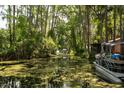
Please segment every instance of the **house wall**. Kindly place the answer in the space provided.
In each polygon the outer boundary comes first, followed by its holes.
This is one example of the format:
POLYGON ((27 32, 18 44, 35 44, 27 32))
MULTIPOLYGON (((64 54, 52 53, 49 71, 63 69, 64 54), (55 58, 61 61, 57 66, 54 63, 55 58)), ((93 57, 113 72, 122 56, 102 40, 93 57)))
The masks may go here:
MULTIPOLYGON (((124 55, 124 44, 122 45, 123 44, 119 44, 115 45, 112 49, 112 53, 116 53, 124 55)), ((116 42, 119 43, 121 41, 116 42)))

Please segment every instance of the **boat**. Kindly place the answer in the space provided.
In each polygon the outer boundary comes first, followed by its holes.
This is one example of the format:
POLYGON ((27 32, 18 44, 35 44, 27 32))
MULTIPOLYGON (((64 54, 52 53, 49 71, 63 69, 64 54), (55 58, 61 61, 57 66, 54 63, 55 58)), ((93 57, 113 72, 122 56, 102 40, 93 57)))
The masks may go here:
POLYGON ((107 81, 111 83, 124 83, 124 51, 123 53, 124 49, 124 42, 118 41, 120 42, 114 42, 110 41, 112 42, 105 42, 101 44, 101 52, 95 56, 96 60, 93 62, 95 69, 95 71, 96 75, 97 75, 107 81))

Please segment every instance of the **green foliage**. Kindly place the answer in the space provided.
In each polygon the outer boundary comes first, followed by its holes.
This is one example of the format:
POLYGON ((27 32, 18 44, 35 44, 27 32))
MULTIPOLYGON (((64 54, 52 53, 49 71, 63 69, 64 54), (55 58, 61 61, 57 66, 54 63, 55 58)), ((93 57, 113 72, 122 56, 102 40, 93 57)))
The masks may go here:
POLYGON ((48 38, 44 38, 43 42, 45 47, 51 50, 57 49, 57 45, 56 44, 51 37, 46 37, 48 38))
MULTIPOLYGON (((87 53, 89 52, 88 47, 90 47, 90 44, 95 43, 100 43, 100 42, 105 40, 106 35, 105 22, 105 16, 106 10, 105 6, 83 6, 81 5, 77 6, 71 5, 73 6, 64 6, 66 5, 60 6, 43 5, 41 6, 19 6, 14 8, 18 11, 14 11, 13 6, 9 5, 6 10, 3 6, 3 11, 6 12, 2 14, 2 18, 7 19, 7 27, 9 27, 5 30, 0 30, 0 53, 1 55, 5 55, 10 54, 10 55, 15 54, 16 56, 15 58, 19 57, 17 58, 27 57, 25 58, 39 57, 45 54, 45 55, 54 54, 56 50, 61 50, 65 48, 68 50, 68 53, 80 56, 88 55, 87 53), (15 23, 14 25, 14 21, 15 19, 15 23), (101 33, 102 31, 102 35, 101 37, 101 33), (90 22, 87 21, 89 20, 90 22), (101 39, 102 36, 102 41, 101 39)), ((108 25, 107 23, 108 31, 108 38, 111 39, 113 32, 114 28, 113 27, 114 23, 113 16, 115 7, 113 6, 108 6, 107 10, 108 18, 108 25)), ((120 24, 120 17, 121 11, 123 14, 123 6, 116 6, 116 35, 119 36, 120 34, 119 29, 118 31, 120 24)), ((122 14, 122 19, 124 19, 124 17, 122 14)))
POLYGON ((17 34, 19 35, 17 35, 19 40, 23 39, 28 37, 27 26, 27 17, 23 15, 21 15, 18 17, 17 30, 18 31, 17 34))
POLYGON ((7 35, 9 35, 6 30, 0 30, 0 55, 2 55, 3 53, 3 55, 7 53, 7 49, 9 48, 9 43, 8 45, 9 42, 8 41, 9 37, 8 39, 9 36, 7 35))

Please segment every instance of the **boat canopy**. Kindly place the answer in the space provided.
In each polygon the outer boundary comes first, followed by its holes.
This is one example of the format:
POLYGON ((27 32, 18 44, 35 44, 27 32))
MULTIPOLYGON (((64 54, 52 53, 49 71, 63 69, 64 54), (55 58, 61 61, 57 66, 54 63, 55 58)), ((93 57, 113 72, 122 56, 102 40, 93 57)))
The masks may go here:
POLYGON ((103 41, 102 46, 112 46, 110 47, 117 45, 124 45, 124 42, 110 42, 106 43, 108 42, 104 42, 103 41))

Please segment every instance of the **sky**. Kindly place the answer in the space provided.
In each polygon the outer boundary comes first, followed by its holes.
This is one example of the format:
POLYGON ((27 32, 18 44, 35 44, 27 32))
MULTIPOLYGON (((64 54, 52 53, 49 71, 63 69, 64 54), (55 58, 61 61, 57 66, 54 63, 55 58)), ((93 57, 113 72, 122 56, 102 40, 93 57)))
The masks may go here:
POLYGON ((4 12, 6 11, 1 8, 3 7, 0 7, 0 29, 5 28, 3 29, 7 28, 6 23, 7 25, 7 20, 5 18, 4 20, 2 19, 3 15, 1 15, 1 11, 4 12))
MULTIPOLYGON (((5 13, 7 11, 3 10, 6 9, 7 9, 7 5, 4 6, 4 9, 1 7, 1 4, 0 7, 0 29, 6 29, 7 27, 7 19, 5 18, 4 20, 2 19, 3 15, 2 16, 1 12, 5 13)), ((62 19, 67 23, 68 22, 67 17, 63 16, 60 18, 62 19)), ((61 16, 61 15, 60 14, 60 16, 61 16)))

